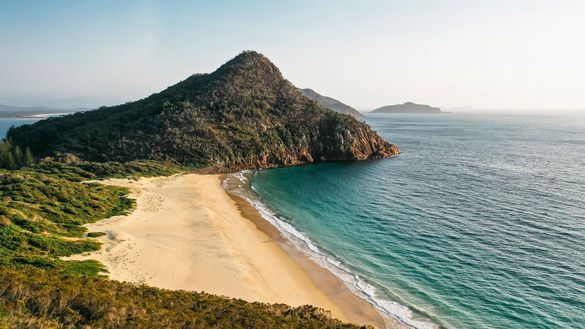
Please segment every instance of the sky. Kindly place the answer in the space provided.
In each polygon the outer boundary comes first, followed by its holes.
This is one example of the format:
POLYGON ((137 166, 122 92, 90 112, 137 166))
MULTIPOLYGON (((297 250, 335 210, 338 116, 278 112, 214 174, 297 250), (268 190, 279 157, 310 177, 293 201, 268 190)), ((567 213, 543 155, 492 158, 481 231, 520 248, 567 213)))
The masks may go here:
POLYGON ((268 57, 279 67, 286 78, 299 87, 308 87, 362 110, 410 101, 444 107, 551 109, 566 108, 585 108, 585 1, 494 0, 490 1, 415 0, 347 1, 298 0, 289 1, 20 1, 0 0, 0 103, 27 106, 40 105, 58 107, 92 107, 122 103, 146 97, 196 73, 210 72, 243 50, 256 50, 268 57))

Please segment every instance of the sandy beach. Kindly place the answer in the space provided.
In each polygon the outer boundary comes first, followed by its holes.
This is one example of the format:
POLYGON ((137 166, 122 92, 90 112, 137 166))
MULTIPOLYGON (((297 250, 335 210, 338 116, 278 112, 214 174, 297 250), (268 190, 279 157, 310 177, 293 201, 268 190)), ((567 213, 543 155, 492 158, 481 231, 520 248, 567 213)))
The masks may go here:
MULTIPOLYGON (((309 304, 330 310, 333 317, 350 322, 384 327, 384 321, 371 305, 352 294, 341 282, 326 270, 318 266, 288 244, 269 223, 265 222, 253 208, 243 200, 221 189, 221 177, 217 175, 186 174, 169 177, 143 178, 137 181, 110 179, 102 183, 128 187, 137 202, 137 209, 127 216, 116 216, 87 226, 90 231, 106 232, 106 236, 98 238, 104 245, 100 251, 71 257, 75 259, 97 259, 107 267, 111 279, 145 284, 166 289, 199 291, 252 301, 272 303, 284 303, 294 306, 309 304)), ((390 321, 385 327, 396 327, 390 321)))

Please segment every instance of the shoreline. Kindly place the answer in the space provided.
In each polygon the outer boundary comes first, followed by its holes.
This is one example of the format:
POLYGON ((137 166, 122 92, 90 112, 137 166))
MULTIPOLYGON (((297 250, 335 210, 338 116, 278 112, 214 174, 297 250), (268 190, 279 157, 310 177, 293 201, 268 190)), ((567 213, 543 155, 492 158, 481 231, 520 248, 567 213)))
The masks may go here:
MULTIPOLYGON (((239 209, 243 216, 254 223, 258 229, 270 236, 286 253, 290 257, 304 270, 320 289, 340 307, 351 320, 350 321, 356 323, 367 319, 368 323, 378 328, 397 329, 405 329, 414 327, 395 318, 387 315, 377 308, 374 304, 355 292, 337 275, 331 269, 321 265, 309 254, 290 239, 299 239, 295 234, 291 234, 287 229, 283 229, 282 224, 277 224, 279 220, 265 218, 266 213, 258 207, 256 197, 248 194, 256 195, 249 186, 242 189, 242 184, 246 185, 250 177, 242 179, 242 172, 238 172, 239 175, 231 174, 223 174, 222 183, 223 188, 237 204, 239 209)), ((300 237, 300 241, 307 242, 300 237)), ((266 205, 260 202, 264 208, 266 205)))
POLYGON ((137 201, 136 209, 128 215, 116 216, 86 225, 90 232, 99 231, 107 235, 96 239, 104 244, 99 251, 71 256, 66 259, 95 259, 105 264, 111 279, 136 283, 174 290, 203 291, 208 293, 247 300, 268 303, 282 303, 294 306, 310 304, 330 311, 332 316, 341 320, 362 325, 367 324, 382 328, 404 328, 399 324, 385 323, 380 314, 371 304, 353 294, 332 273, 316 264, 286 241, 270 223, 263 219, 252 205, 222 188, 222 175, 181 174, 169 177, 142 178, 137 181, 122 179, 110 179, 101 183, 128 187, 131 192, 129 196, 137 201))
POLYGON ((245 199, 230 191, 226 191, 235 202, 243 217, 249 220, 255 225, 258 230, 263 232, 268 236, 308 275, 311 281, 330 299, 338 306, 347 318, 347 321, 354 323, 371 325, 377 328, 397 329, 406 328, 393 319, 385 318, 368 302, 352 293, 341 281, 325 268, 320 266, 310 259, 301 251, 290 244, 288 240, 281 235, 277 228, 263 218, 253 206, 245 199))

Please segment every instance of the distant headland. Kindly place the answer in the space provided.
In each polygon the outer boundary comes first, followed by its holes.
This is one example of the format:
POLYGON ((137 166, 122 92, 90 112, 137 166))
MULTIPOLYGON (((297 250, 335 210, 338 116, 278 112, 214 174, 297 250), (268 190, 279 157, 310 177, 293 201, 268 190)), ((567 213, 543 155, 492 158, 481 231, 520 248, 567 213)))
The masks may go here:
POLYGON ((0 104, 0 118, 43 118, 62 115, 69 114, 80 111, 85 109, 61 109, 41 106, 27 107, 0 104))
POLYGON ((357 118, 362 117, 362 114, 354 108, 334 98, 322 95, 309 88, 300 89, 301 93, 305 96, 316 101, 320 104, 333 111, 344 114, 350 115, 357 118))

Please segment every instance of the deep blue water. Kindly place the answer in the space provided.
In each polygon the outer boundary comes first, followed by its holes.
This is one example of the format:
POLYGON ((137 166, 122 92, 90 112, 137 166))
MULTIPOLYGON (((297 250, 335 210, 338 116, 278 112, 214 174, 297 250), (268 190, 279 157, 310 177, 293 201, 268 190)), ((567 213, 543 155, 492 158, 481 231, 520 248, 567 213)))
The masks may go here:
POLYGON ((336 163, 257 171, 251 174, 252 189, 257 193, 256 205, 282 229, 318 261, 338 274, 357 292, 381 308, 418 327, 425 327, 421 320, 433 322, 447 328, 585 328, 585 119, 579 118, 445 114, 441 115, 384 115, 367 117, 367 122, 384 137, 399 146, 403 154, 389 159, 349 163, 336 163), (405 305, 415 312, 410 314, 392 301, 405 305))

